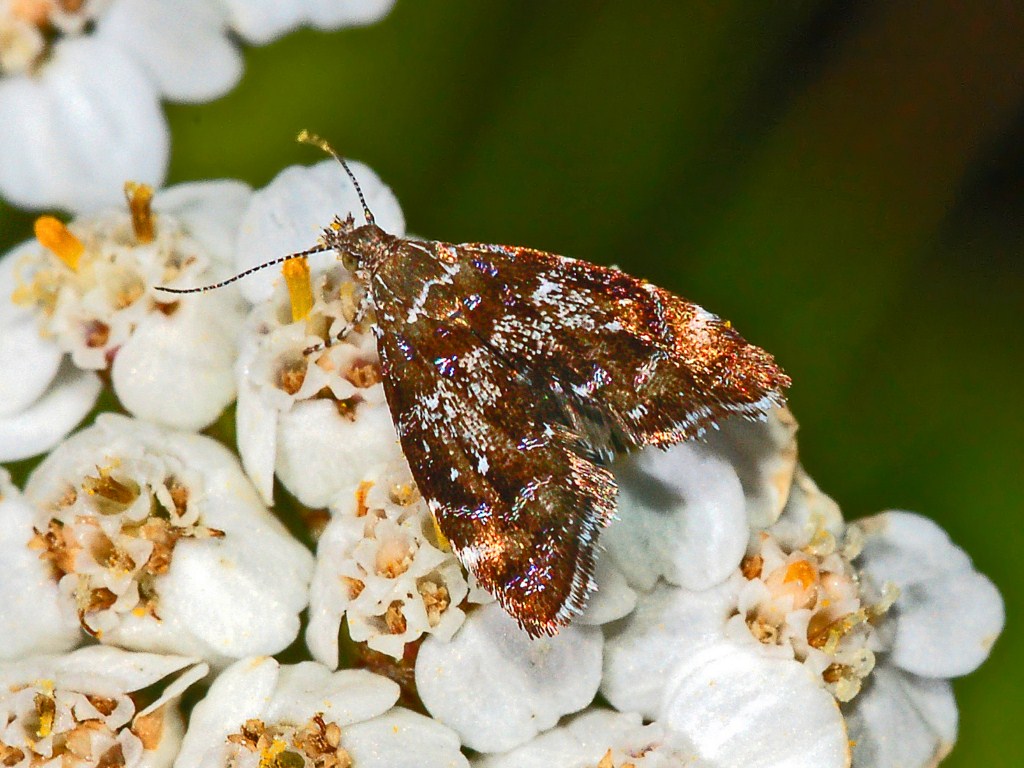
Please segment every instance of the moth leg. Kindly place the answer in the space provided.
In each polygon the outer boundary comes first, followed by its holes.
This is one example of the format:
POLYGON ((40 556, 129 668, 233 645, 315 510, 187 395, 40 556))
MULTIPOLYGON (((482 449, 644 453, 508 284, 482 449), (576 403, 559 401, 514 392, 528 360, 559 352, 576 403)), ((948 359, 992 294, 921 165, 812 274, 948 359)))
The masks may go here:
POLYGON ((345 340, 350 333, 365 320, 370 308, 370 302, 368 293, 363 292, 361 296, 355 312, 352 321, 347 323, 340 329, 338 333, 328 340, 308 347, 303 350, 303 355, 308 356, 324 350, 345 340))

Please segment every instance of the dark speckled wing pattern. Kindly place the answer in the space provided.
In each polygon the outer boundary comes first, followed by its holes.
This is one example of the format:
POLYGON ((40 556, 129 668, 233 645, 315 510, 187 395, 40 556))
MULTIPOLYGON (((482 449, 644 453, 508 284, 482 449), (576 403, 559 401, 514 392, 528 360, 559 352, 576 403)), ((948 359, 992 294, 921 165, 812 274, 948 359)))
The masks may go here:
POLYGON ((391 256, 375 263, 369 279, 386 393, 404 451, 420 489, 458 557, 530 635, 553 634, 584 608, 592 583, 597 536, 614 515, 616 486, 605 465, 617 452, 641 445, 670 445, 693 436, 729 414, 757 417, 784 400, 782 390, 790 382, 766 352, 745 342, 728 324, 693 304, 618 271, 530 249, 399 240, 391 256))

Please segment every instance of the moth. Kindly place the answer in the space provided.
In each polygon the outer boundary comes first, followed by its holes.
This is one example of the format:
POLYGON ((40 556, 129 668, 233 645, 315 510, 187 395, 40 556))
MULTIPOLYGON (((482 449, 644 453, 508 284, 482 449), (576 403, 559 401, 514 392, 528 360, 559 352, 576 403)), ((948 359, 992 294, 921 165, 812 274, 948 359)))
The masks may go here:
POLYGON ((358 193, 366 223, 357 226, 350 215, 326 228, 317 247, 273 260, 216 285, 172 291, 182 293, 213 289, 258 269, 319 252, 334 251, 364 290, 357 321, 372 317, 387 402, 412 474, 438 525, 460 561, 530 636, 553 635, 582 611, 595 588, 594 571, 599 535, 615 515, 617 486, 609 465, 618 454, 646 446, 666 447, 694 437, 727 416, 762 418, 769 409, 783 405, 790 380, 767 352, 745 341, 727 322, 668 291, 614 269, 524 247, 472 243, 455 244, 398 237, 377 227, 353 172, 325 141, 305 133, 299 139, 319 146, 340 161, 358 193))

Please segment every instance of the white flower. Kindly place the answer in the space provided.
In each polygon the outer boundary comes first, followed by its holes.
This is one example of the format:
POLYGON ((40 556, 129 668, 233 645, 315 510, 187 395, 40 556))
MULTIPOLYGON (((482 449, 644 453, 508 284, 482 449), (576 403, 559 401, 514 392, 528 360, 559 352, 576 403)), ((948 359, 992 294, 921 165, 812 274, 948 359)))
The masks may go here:
POLYGON ((331 509, 334 515, 318 542, 317 565, 312 584, 307 642, 316 659, 334 668, 338 662, 338 634, 342 616, 346 617, 350 639, 400 660, 407 644, 427 633, 447 641, 461 625, 465 615, 459 607, 469 590, 461 565, 439 539, 430 513, 417 489, 404 459, 399 454, 380 476, 363 482, 344 507, 331 509))
POLYGON ((740 569, 724 582, 701 592, 662 584, 640 598, 637 610, 608 636, 602 692, 615 707, 657 719, 690 739, 703 758, 729 765, 848 765, 847 739, 855 741, 854 765, 876 768, 924 766, 951 747, 957 712, 948 685, 942 680, 926 681, 907 672, 938 678, 967 673, 982 661, 1003 624, 1002 603, 995 589, 933 524, 905 513, 892 513, 846 527, 837 507, 799 470, 784 513, 773 527, 755 534, 740 569))
POLYGON ((359 669, 334 672, 312 661, 284 667, 272 658, 242 658, 217 678, 205 699, 196 705, 174 768, 343 768, 354 765, 360 768, 461 768, 469 765, 460 752, 458 738, 443 725, 395 705, 399 694, 398 685, 383 677, 359 669))
POLYGON ((173 702, 187 687, 207 673, 208 667, 190 658, 126 652, 118 649, 93 646, 62 656, 36 656, 13 662, 0 663, 0 763, 8 768, 27 768, 40 765, 60 765, 66 768, 165 768, 171 764, 184 730, 181 717, 173 702), (180 673, 151 704, 138 711, 138 693, 175 673, 180 673))
MULTIPOLYGON (((241 282, 242 292, 256 304, 243 333, 238 370, 238 448, 246 470, 267 502, 271 500, 274 472, 301 502, 312 507, 328 507, 337 498, 350 498, 363 480, 392 461, 398 441, 385 400, 379 372, 376 343, 365 322, 338 342, 335 337, 354 320, 359 294, 332 251, 309 259, 313 278, 291 285, 291 290, 308 290, 311 307, 295 319, 290 296, 283 285, 275 294, 274 282, 280 278, 266 270, 241 282), (330 347, 315 354, 304 354, 306 347, 334 340, 330 347)), ((238 271, 314 245, 326 222, 352 211, 361 212, 357 195, 340 166, 333 159, 311 167, 287 168, 264 189, 254 193, 241 222, 236 267, 238 271)), ((351 164, 380 226, 399 235, 404 227, 401 211, 389 189, 365 166, 351 164)))
POLYGON ((589 709, 521 746, 506 753, 486 756, 474 761, 474 768, 626 768, 713 768, 712 764, 700 759, 684 738, 656 722, 645 725, 638 714, 589 709))
POLYGON ((0 193, 22 206, 90 210, 116 202, 120 185, 128 178, 158 186, 166 170, 169 136, 159 100, 204 101, 220 95, 235 85, 241 73, 241 56, 227 36, 227 10, 207 0, 181 0, 171 3, 148 0, 92 0, 81 3, 56 3, 45 0, 4 0, 0 5, 0 139, 0 193))
POLYGON ((603 641, 600 628, 576 624, 562 629, 556 636, 531 639, 495 602, 472 611, 450 642, 428 636, 419 649, 415 670, 417 691, 429 714, 456 731, 466 746, 482 752, 502 752, 523 744, 557 723, 562 716, 581 710, 592 702, 600 683, 603 641))
MULTIPOLYGON (((59 588, 60 609, 78 617, 83 629, 105 642, 142 650, 188 653, 218 663, 252 653, 273 653, 285 648, 296 636, 313 565, 312 555, 292 538, 263 506, 233 456, 211 438, 164 430, 157 426, 105 413, 93 425, 68 439, 31 474, 24 493, 36 507, 33 524, 22 529, 23 543, 50 564, 59 588)), ((14 616, 0 614, 4 634, 12 632, 14 616)), ((43 583, 37 599, 49 600, 51 589, 43 583)))
POLYGON ((878 669, 868 678, 864 692, 847 707, 854 748, 854 765, 883 767, 933 765, 948 753, 956 739, 957 711, 952 689, 947 679, 971 673, 985 660, 1004 625, 1005 613, 1002 599, 993 583, 975 570, 968 556, 933 521, 909 512, 888 512, 854 523, 864 536, 863 550, 858 562, 865 576, 877 582, 891 582, 900 593, 891 615, 891 641, 878 669))
POLYGON ((26 207, 57 207, 81 213, 116 203, 118 186, 127 178, 159 186, 166 171, 169 136, 160 101, 203 102, 230 91, 242 74, 242 58, 230 35, 236 31, 252 42, 265 42, 306 22, 323 29, 373 22, 385 14, 394 0, 288 0, 281 2, 246 0, 58 0, 0 0, 0 177, 0 195, 26 207))
POLYGON ((31 535, 37 512, 10 481, 8 473, 0 468, 0 566, 2 573, 0 580, 0 603, 2 611, 3 640, 0 644, 0 660, 22 657, 32 653, 50 653, 68 650, 80 640, 78 620, 72 612, 61 610, 57 583, 53 579, 49 565, 39 558, 39 552, 26 546, 31 535))
POLYGON ((91 408, 101 386, 93 371, 108 371, 120 401, 132 414, 172 426, 199 430, 213 422, 234 396, 234 361, 236 337, 243 320, 243 304, 236 289, 228 288, 201 296, 176 297, 154 290, 159 284, 198 285, 230 274, 233 237, 250 190, 243 183, 225 181, 183 185, 158 193, 150 206, 148 187, 130 188, 130 212, 123 207, 73 221, 68 228, 48 216, 36 222, 40 241, 25 242, 0 260, 0 392, 8 395, 0 400, 0 460, 10 460, 35 454, 54 446, 91 408), (61 363, 68 354, 71 365, 61 363))

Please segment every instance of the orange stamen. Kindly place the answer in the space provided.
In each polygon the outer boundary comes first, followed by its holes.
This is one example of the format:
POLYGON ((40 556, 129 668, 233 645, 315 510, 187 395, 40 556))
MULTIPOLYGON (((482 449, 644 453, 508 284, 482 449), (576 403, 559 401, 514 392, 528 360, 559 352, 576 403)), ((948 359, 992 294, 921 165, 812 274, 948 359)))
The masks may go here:
POLYGON ((796 560, 787 567, 783 583, 787 583, 798 580, 803 588, 807 589, 814 585, 817 577, 815 568, 807 560, 796 560))
POLYGON ((68 229, 66 225, 54 217, 50 216, 41 216, 35 221, 34 230, 36 238, 42 246, 54 253, 65 265, 73 271, 77 271, 80 258, 85 249, 84 244, 68 229))
POLYGON ((281 266, 288 290, 291 304, 293 322, 303 320, 307 317, 313 306, 313 298, 309 266, 306 258, 295 258, 287 261, 281 266))
POLYGON ((133 229, 138 243, 143 244, 152 242, 155 237, 155 217, 152 210, 153 188, 148 185, 129 181, 124 184, 124 190, 128 203, 132 218, 133 229))

